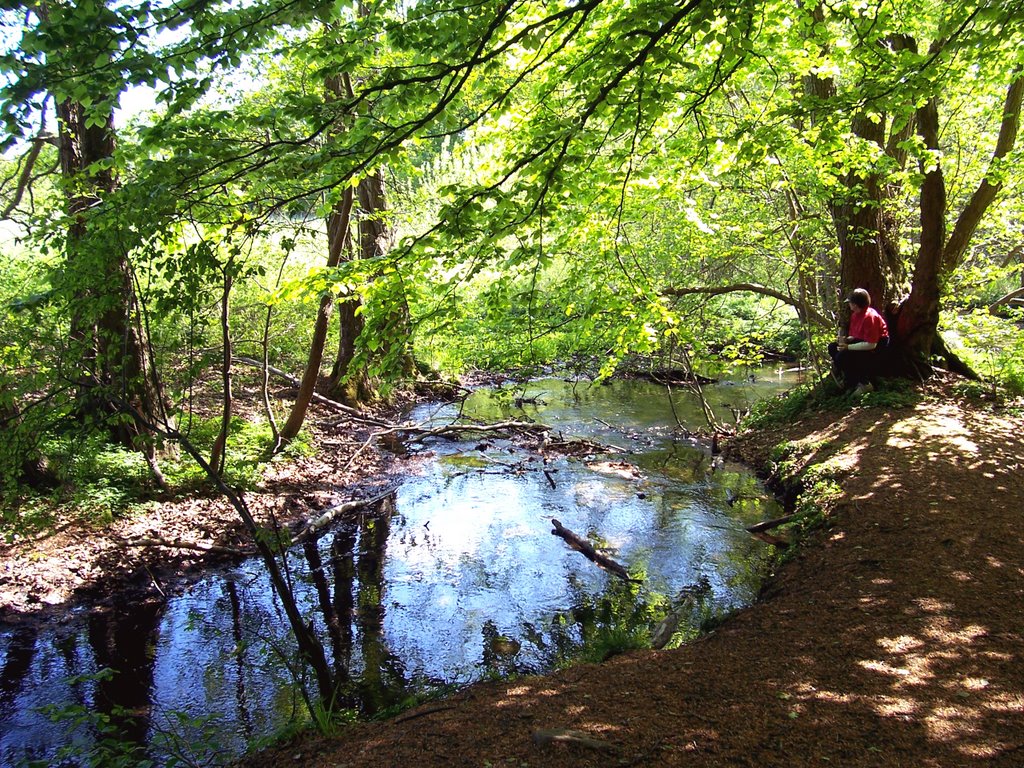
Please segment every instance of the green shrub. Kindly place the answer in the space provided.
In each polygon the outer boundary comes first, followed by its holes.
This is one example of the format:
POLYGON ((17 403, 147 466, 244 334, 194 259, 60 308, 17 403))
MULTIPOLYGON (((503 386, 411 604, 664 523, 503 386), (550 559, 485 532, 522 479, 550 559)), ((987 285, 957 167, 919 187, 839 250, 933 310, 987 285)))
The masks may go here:
POLYGON ((1024 395, 1024 334, 1020 325, 1024 312, 1015 311, 1008 317, 999 317, 991 314, 984 308, 972 312, 959 314, 945 313, 941 330, 949 346, 955 351, 981 376, 1014 397, 1024 395))

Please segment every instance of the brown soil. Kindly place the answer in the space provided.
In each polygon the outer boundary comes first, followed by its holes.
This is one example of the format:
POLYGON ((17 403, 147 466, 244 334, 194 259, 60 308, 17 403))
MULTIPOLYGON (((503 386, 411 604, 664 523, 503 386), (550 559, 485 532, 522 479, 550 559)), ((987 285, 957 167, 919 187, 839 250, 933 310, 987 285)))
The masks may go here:
MULTIPOLYGON (((473 685, 448 700, 426 703, 389 721, 348 727, 332 738, 313 736, 252 756, 249 768, 296 766, 692 766, 1024 766, 1024 526, 1024 421, 960 402, 940 385, 917 407, 856 407, 840 413, 819 413, 778 429, 740 436, 727 447, 732 454, 760 468, 780 441, 795 445, 792 470, 820 464, 843 491, 828 504, 827 525, 811 534, 769 580, 761 600, 699 641, 677 650, 638 652, 544 676, 473 685)), ((69 528, 56 536, 0 547, 0 619, 34 612, 81 592, 130 580, 151 589, 209 556, 196 552, 122 546, 125 537, 151 531, 242 547, 242 538, 218 533, 234 516, 211 499, 159 505, 148 518, 123 521, 103 535, 69 528)), ((363 437, 354 426, 342 427, 330 462, 311 461, 281 471, 250 502, 263 513, 295 520, 357 491, 345 485, 379 467, 379 460, 335 474, 363 437)))

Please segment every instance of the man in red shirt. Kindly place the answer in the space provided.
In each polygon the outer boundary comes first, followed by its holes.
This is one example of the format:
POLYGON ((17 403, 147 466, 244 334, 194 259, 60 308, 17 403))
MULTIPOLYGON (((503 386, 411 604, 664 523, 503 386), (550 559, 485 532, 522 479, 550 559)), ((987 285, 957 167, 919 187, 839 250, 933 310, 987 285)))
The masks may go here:
POLYGON ((848 296, 847 301, 852 313, 849 323, 848 333, 829 345, 828 350, 837 370, 841 373, 847 389, 859 394, 874 389, 871 381, 877 362, 878 352, 888 346, 889 340, 888 328, 884 319, 871 305, 871 297, 867 290, 858 287, 848 296))

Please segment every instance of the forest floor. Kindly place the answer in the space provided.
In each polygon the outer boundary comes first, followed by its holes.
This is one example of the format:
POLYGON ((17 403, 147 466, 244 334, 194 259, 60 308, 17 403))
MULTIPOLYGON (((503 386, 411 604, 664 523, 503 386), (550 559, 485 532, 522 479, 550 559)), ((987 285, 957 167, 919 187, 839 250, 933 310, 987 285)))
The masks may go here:
MULTIPOLYGON (((475 684, 446 699, 425 703, 390 720, 349 726, 333 737, 308 735, 250 757, 248 768, 295 766, 493 766, 904 766, 1024 766, 1024 420, 958 398, 950 383, 936 382, 915 405, 896 408, 871 405, 872 396, 841 411, 817 412, 782 426, 741 434, 726 446, 733 457, 764 469, 786 442, 785 464, 775 474, 804 475, 806 486, 836 491, 823 501, 826 524, 812 531, 768 579, 760 599, 706 636, 677 650, 629 652, 597 665, 581 665, 545 676, 475 684)), ((232 513, 213 497, 165 502, 98 535, 71 523, 55 535, 0 545, 0 620, 45 616, 83 597, 112 601, 127 584, 155 599, 219 554, 184 548, 126 545, 156 536, 240 549, 246 545, 232 513)), ((378 488, 358 485, 387 467, 379 453, 363 451, 351 462, 367 431, 357 424, 317 430, 322 454, 271 470, 263 488, 246 496, 263 520, 302 521, 338 500, 371 495, 378 488)))

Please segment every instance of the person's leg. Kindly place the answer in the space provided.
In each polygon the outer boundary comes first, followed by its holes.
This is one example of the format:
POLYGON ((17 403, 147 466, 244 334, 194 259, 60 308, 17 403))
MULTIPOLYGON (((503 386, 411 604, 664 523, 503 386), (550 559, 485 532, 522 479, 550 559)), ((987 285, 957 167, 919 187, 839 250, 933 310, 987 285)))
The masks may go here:
POLYGON ((832 361, 832 368, 831 372, 834 379, 840 387, 846 387, 846 381, 842 361, 845 351, 839 351, 837 342, 832 342, 827 347, 828 353, 832 361))
POLYGON ((866 376, 867 355, 870 353, 847 350, 843 350, 840 354, 839 364, 842 370, 847 390, 851 390, 867 381, 866 376))
POLYGON ((886 336, 878 344, 875 349, 869 355, 870 359, 868 363, 866 381, 870 384, 874 385, 876 378, 885 374, 885 369, 890 339, 886 336))

